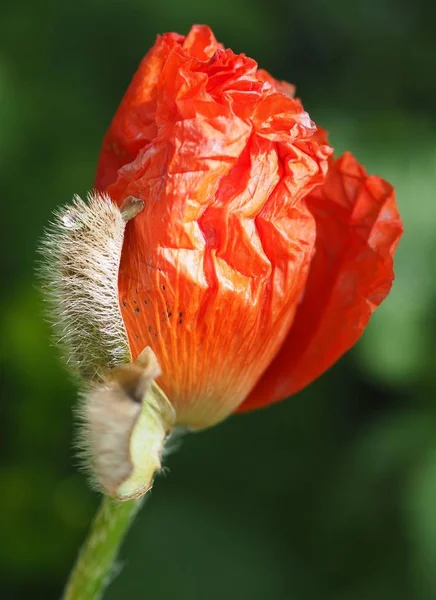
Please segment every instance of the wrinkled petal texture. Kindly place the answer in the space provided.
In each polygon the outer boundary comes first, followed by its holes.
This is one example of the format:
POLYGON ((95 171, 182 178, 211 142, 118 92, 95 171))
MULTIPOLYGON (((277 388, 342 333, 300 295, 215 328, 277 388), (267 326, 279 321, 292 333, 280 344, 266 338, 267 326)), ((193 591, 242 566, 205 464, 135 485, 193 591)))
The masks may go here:
POLYGON ((120 304, 134 358, 147 344, 155 351, 164 373, 159 382, 176 408, 178 422, 193 427, 206 427, 226 417, 239 406, 276 354, 290 329, 299 299, 303 293, 315 243, 316 223, 303 198, 324 180, 331 150, 323 133, 312 122, 299 101, 293 98, 293 87, 273 79, 252 60, 220 46, 208 27, 195 26, 186 37, 165 33, 143 60, 105 136, 97 173, 96 188, 108 192, 117 204, 130 195, 143 199, 145 208, 127 227, 119 275, 120 304))
POLYGON ((272 363, 240 409, 247 410, 266 405, 298 392, 327 369, 358 340, 372 313, 388 294, 393 280, 393 255, 402 232, 402 226, 392 186, 379 177, 368 176, 363 167, 347 152, 338 160, 332 161, 325 183, 311 192, 306 199, 308 207, 316 221, 316 251, 312 262, 304 295, 297 311, 293 325, 282 347, 272 363))

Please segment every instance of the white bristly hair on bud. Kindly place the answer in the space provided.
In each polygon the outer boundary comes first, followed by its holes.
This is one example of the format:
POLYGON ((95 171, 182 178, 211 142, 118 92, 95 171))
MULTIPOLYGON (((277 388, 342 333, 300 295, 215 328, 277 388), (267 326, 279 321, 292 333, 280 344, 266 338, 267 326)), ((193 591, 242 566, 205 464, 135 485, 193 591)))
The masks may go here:
POLYGON ((127 198, 120 209, 113 203, 107 194, 89 193, 86 202, 76 195, 73 202, 57 211, 53 222, 45 234, 40 248, 43 258, 40 270, 44 282, 43 290, 49 305, 48 316, 54 328, 56 344, 62 348, 68 367, 87 382, 101 381, 106 369, 131 361, 131 357, 127 335, 119 306, 118 287, 118 272, 126 223, 143 209, 143 201, 131 197, 127 198))

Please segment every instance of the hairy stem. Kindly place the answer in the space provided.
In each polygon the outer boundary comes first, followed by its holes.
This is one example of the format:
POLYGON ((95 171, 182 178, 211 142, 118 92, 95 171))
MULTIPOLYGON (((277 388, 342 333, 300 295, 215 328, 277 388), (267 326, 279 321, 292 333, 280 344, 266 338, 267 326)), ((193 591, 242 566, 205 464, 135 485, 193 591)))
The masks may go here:
POLYGON ((124 502, 118 502, 104 495, 98 512, 91 526, 90 532, 80 552, 76 563, 72 571, 63 595, 62 600, 97 600, 101 598, 104 591, 114 575, 114 564, 120 547, 134 517, 141 505, 141 500, 132 500, 124 502))

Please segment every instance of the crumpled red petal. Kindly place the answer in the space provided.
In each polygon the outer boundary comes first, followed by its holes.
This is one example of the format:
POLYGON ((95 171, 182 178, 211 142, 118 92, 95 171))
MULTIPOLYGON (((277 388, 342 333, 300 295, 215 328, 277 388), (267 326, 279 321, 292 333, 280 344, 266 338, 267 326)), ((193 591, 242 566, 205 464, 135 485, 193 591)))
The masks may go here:
POLYGON ((222 45, 218 43, 211 30, 207 27, 195 25, 187 37, 174 33, 167 33, 158 37, 154 45, 142 60, 117 111, 109 129, 104 138, 97 168, 96 179, 96 188, 102 190, 115 181, 118 169, 133 160, 138 152, 142 148, 156 136, 157 132, 156 114, 157 94, 157 83, 170 52, 176 48, 181 48, 186 55, 192 56, 200 60, 209 60, 222 45))
POLYGON ((285 81, 278 80, 273 77, 266 71, 262 69, 258 69, 257 74, 257 78, 261 81, 267 82, 278 91, 290 97, 290 98, 294 98, 296 89, 295 85, 289 83, 285 81))
POLYGON ((235 410, 275 355, 292 322, 299 297, 303 292, 315 240, 315 222, 303 198, 324 180, 331 148, 298 101, 282 91, 280 83, 259 72, 254 60, 221 47, 207 27, 196 26, 185 39, 172 33, 161 37, 141 65, 105 137, 96 180, 97 189, 105 191, 119 204, 128 194, 143 199, 146 208, 127 226, 120 267, 119 284, 121 308, 134 358, 146 346, 152 346, 164 373, 159 382, 176 408, 179 423, 195 427, 210 426, 235 410))
POLYGON ((393 255, 402 232, 402 226, 392 186, 379 177, 368 176, 363 167, 347 152, 331 164, 325 183, 310 193, 305 200, 316 221, 316 252, 311 265, 306 288, 291 329, 279 352, 241 407, 242 411, 264 406, 298 392, 325 371, 347 351, 361 335, 373 311, 389 293, 393 279, 393 255))

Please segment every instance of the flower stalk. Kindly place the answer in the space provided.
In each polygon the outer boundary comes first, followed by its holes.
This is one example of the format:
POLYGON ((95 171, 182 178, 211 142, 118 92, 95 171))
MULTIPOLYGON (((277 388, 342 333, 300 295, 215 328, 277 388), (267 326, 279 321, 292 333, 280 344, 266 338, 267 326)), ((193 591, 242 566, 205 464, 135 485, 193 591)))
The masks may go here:
POLYGON ((119 502, 108 497, 104 496, 97 514, 92 524, 90 532, 80 552, 65 589, 62 600, 97 600, 101 598, 106 588, 116 573, 114 566, 120 547, 129 528, 142 503, 142 499, 119 502))

